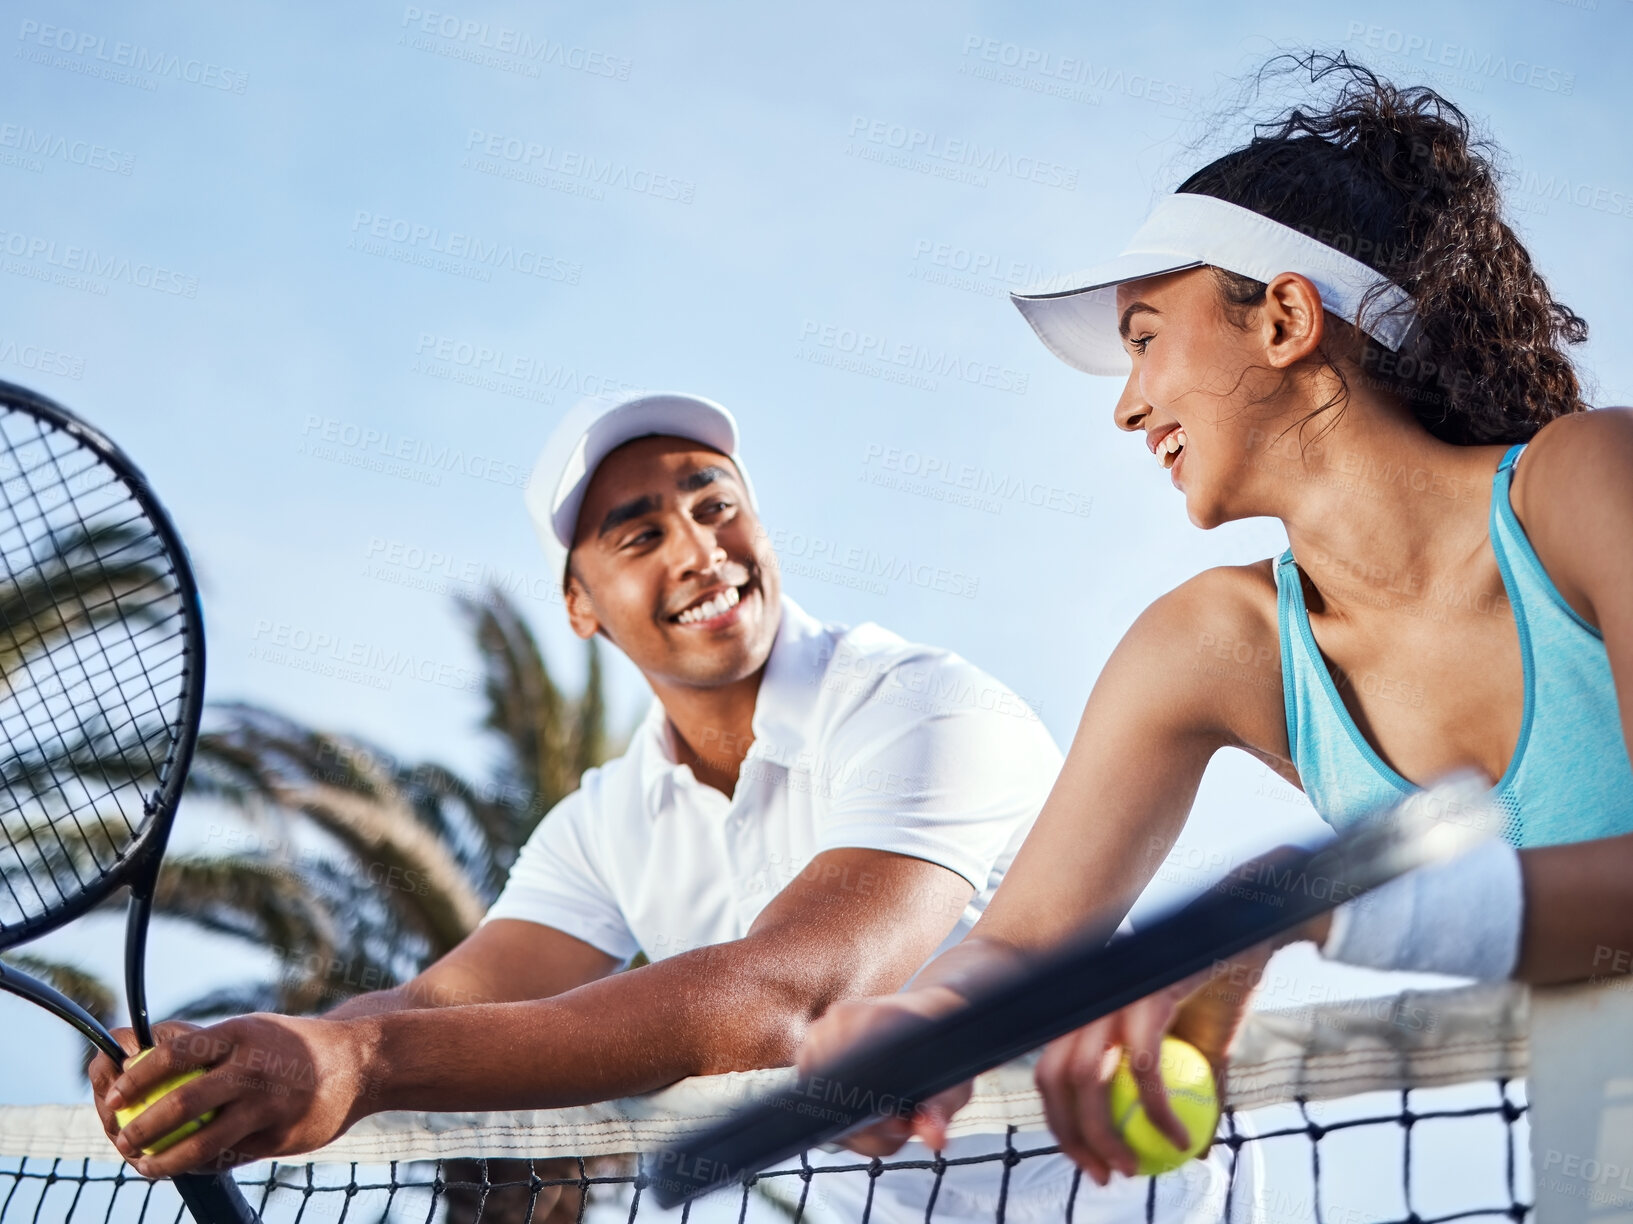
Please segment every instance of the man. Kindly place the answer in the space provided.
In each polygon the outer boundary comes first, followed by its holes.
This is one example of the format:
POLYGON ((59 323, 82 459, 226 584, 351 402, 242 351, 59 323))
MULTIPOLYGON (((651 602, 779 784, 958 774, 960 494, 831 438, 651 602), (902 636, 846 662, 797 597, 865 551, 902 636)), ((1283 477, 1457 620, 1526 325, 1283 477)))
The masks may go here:
MULTIPOLYGON (((923 962, 969 929, 1004 873, 1055 778, 1062 757, 1035 714, 1008 689, 953 653, 908 643, 871 623, 849 629, 817 622, 784 594, 727 410, 696 395, 656 394, 579 405, 555 432, 535 468, 526 499, 578 636, 604 635, 640 669, 656 698, 625 755, 595 770, 541 822, 480 929, 406 986, 353 999, 320 1019, 251 1015, 207 1028, 161 1024, 158 1051, 121 1075, 105 1057, 92 1066, 100 1111, 121 1152, 147 1175, 313 1150, 376 1110, 486 1110, 561 1107, 648 1092, 689 1076, 790 1064, 806 1028, 836 1000, 897 990, 923 962), (172 1074, 194 1067, 207 1074, 166 1096, 118 1133, 112 1110, 172 1074), (215 1119, 156 1157, 139 1150, 209 1108, 215 1119), (304 1068, 284 1078, 234 1075, 244 1065, 304 1068), (652 963, 619 973, 641 951, 652 963)), ((905 1188, 894 1212, 887 1177, 873 1205, 879 1217, 923 1218, 923 1178, 905 1188)), ((818 1194, 835 1209, 868 1190, 866 1175, 827 1175, 818 1194)), ((985 1179, 967 1174, 970 1218, 991 1218, 1000 1165, 985 1179)), ((958 1218, 957 1180, 950 1177, 936 1217, 958 1218)), ((1056 1167, 1051 1213, 1060 1212, 1060 1161, 1056 1167)), ((1024 1198, 1016 1169, 1014 1207, 1024 1198)))

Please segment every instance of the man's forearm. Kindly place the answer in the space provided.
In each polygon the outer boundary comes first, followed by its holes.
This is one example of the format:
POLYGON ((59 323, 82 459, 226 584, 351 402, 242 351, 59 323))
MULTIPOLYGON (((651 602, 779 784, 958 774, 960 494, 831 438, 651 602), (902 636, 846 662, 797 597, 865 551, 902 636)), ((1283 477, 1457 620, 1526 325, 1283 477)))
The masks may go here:
POLYGON ((450 983, 422 976, 404 984, 387 990, 376 991, 351 997, 324 1014, 324 1020, 352 1020, 364 1017, 417 1009, 475 1005, 494 1002, 491 997, 450 983))
POLYGON ((404 1006, 341 1019, 354 1027, 367 1064, 366 1112, 394 1109, 442 1111, 565 1107, 651 1091, 690 1075, 789 1064, 805 1028, 827 1001, 825 990, 768 979, 763 958, 751 972, 752 955, 730 944, 711 949, 702 966, 689 954, 540 1000, 442 1008, 404 1006))
POLYGON ((388 990, 371 992, 349 998, 325 1013, 323 1018, 331 1020, 349 1020, 430 1005, 415 1001, 399 987, 388 990))

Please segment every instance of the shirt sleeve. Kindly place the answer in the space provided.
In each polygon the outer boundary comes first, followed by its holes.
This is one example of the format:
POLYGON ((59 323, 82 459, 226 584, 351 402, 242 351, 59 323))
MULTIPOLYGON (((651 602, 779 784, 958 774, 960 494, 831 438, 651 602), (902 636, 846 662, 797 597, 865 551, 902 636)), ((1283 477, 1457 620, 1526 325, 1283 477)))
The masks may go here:
POLYGON ((956 656, 939 663, 943 692, 960 696, 906 707, 890 697, 907 691, 885 685, 844 720, 830 741, 824 771, 829 774, 827 813, 818 830, 818 851, 841 848, 876 849, 927 860, 954 871, 982 893, 1000 859, 1009 856, 1038 813, 1062 765, 1061 753, 1037 715, 1010 691, 956 656), (982 700, 993 693, 1004 700, 982 700))
POLYGON ((524 845, 502 891, 482 921, 500 918, 525 920, 552 927, 593 946, 625 963, 640 950, 596 857, 593 830, 586 827, 590 810, 582 789, 566 797, 545 816, 524 845))

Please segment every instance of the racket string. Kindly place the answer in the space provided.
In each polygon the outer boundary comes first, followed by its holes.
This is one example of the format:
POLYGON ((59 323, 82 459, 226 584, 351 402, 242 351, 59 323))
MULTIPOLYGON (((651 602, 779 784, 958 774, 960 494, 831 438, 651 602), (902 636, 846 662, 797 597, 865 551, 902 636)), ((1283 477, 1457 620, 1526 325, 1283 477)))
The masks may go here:
MULTIPOLYGON (((77 621, 94 630, 104 620, 92 614, 74 580, 76 571, 69 563, 77 550, 64 548, 60 540, 60 529, 52 524, 49 511, 41 497, 41 492, 32 481, 25 481, 23 486, 27 494, 27 502, 40 512, 25 521, 42 523, 45 527, 45 539, 50 548, 47 561, 42 562, 35 547, 36 541, 29 542, 39 576, 51 601, 49 610, 56 614, 57 626, 74 656, 81 676, 85 674, 85 661, 80 651, 79 639, 63 614, 63 599, 52 580, 59 577, 70 584, 69 593, 78 612, 77 621)), ((70 507, 78 532, 78 541, 71 541, 91 550, 92 559, 96 561, 98 577, 107 582, 107 573, 101 563, 98 540, 108 534, 109 528, 92 529, 77 503, 70 495, 62 504, 70 507)), ((32 440, 42 444, 48 460, 30 471, 41 471, 49 468, 56 476, 56 485, 63 489, 69 489, 69 480, 63 473, 59 456, 46 437, 42 423, 35 421, 32 440)), ((13 591, 21 600, 28 617, 27 624, 38 624, 39 613, 29 605, 27 584, 13 582, 13 591)), ((93 742, 78 703, 70 703, 68 707, 84 743, 93 742)), ((34 731, 35 723, 31 720, 23 724, 44 757, 45 751, 34 731)), ((134 829, 122 804, 116 798, 115 803, 129 833, 134 835, 134 829)), ((54 714, 48 714, 54 731, 61 737, 61 729, 54 714)), ((117 596, 109 582, 108 592, 113 598, 113 607, 118 608, 117 596)), ((96 859, 93 851, 92 858, 101 874, 105 874, 107 869, 96 859)), ((9 512, 16 503, 7 491, 6 506, 9 512)), ((111 471, 108 478, 97 490, 106 488, 114 483, 111 471)), ((121 693, 121 702, 128 714, 135 715, 121 693)), ((66 692, 70 686, 58 675, 59 686, 66 692)), ((83 840, 84 831, 75 816, 74 823, 83 840)), ((54 659, 56 652, 55 648, 47 653, 47 659, 54 659)), ((105 686, 96 696, 100 697, 109 690, 105 686)), ((106 782, 106 770, 97 761, 106 782)), ((133 519, 125 519, 122 526, 128 526, 133 519)), ((124 500, 129 500, 128 491, 123 494, 124 500)), ((49 762, 41 761, 50 769, 49 762)))
MULTIPOLYGON (((47 772, 62 799, 79 836, 80 844, 86 845, 99 875, 105 875, 108 868, 101 863, 86 836, 66 787, 56 773, 56 761, 62 754, 49 749, 40 741, 38 727, 42 720, 36 717, 22 719, 22 727, 38 754, 39 767, 47 772)), ((49 572, 42 567, 42 577, 47 595, 53 598, 49 610, 56 613, 57 624, 67 645, 72 649, 80 677, 85 673, 84 663, 74 639, 73 628, 62 614, 61 606, 49 572)), ((67 709, 83 744, 94 744, 94 737, 85 724, 84 715, 76 703, 69 703, 67 709)), ((81 889, 86 882, 80 877, 73 852, 63 843, 55 821, 47 817, 47 821, 81 889)), ((13 587, 31 624, 38 625, 41 612, 32 607, 25 584, 13 587)), ((44 721, 48 721, 57 740, 66 745, 66 739, 56 713, 46 703, 47 697, 42 694, 41 703, 44 709, 44 721)), ((51 663, 51 671, 61 691, 66 694, 73 686, 65 681, 53 663, 59 645, 45 652, 45 659, 51 663)), ((93 754, 93 762, 111 791, 115 789, 100 758, 93 754)), ((115 805, 129 832, 134 833, 122 804, 115 799, 115 805)), ((32 662, 25 659, 23 666, 30 679, 34 679, 32 662)), ((82 774, 75 773, 74 778, 82 791, 86 790, 82 774)), ((98 622, 87 615, 83 623, 93 626, 98 622)), ((76 594, 75 600, 83 613, 86 608, 76 594)), ((42 642, 48 640, 45 634, 38 634, 42 642)), ((8 746, 12 745, 11 735, 7 734, 8 746)))
MULTIPOLYGON (((106 585, 116 607, 119 607, 119 597, 105 567, 103 555, 98 551, 93 558, 98 576, 106 585)), ((81 501, 71 498, 67 504, 72 508, 75 519, 81 531, 90 539, 94 533, 85 520, 81 501)), ((156 709, 166 708, 163 699, 153 690, 150 673, 143 667, 138 672, 156 709)), ((136 650, 136 643, 131 636, 130 621, 128 616, 122 614, 114 618, 114 624, 124 632, 127 642, 136 650)), ((53 467, 66 487, 67 481, 61 471, 60 462, 53 455, 53 467)), ((174 581, 174 574, 172 570, 166 576, 174 581)), ((154 765, 151 756, 148 757, 150 766, 154 765)), ((130 705, 125 701, 127 712, 130 705)), ((76 600, 80 596, 76 590, 76 600)), ((162 555, 162 549, 157 551, 162 555)))
POLYGON ((194 677, 196 634, 187 593, 167 531, 158 530, 145 505, 140 482, 72 430, 22 404, 0 402, 0 748, 7 752, 0 779, 0 947, 71 902, 86 900, 129 858, 173 774, 189 714, 184 708, 194 677))

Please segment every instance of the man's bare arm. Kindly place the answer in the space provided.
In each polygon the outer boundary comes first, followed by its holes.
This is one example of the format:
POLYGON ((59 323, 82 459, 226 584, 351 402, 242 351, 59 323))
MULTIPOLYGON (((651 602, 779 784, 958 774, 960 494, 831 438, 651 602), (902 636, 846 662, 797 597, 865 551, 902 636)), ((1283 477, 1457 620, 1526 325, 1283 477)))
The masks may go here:
POLYGON ((838 999, 897 990, 949 933, 974 890, 947 868, 903 856, 868 850, 840 850, 821 855, 768 905, 742 940, 699 948, 543 1001, 483 1006, 460 1014, 402 1013, 379 1017, 366 1034, 382 1087, 380 1108, 444 1109, 564 1106, 653 1090, 686 1076, 790 1064, 808 1025, 838 999), (478 1028, 499 1043, 514 1042, 520 1066, 497 1069, 467 1038, 478 1028))
POLYGON ((410 1009, 498 1003, 553 997, 610 975, 619 962, 596 947, 549 926, 517 919, 496 919, 481 926, 456 947, 410 981, 392 989, 355 996, 326 1013, 325 1019, 344 1020, 410 1009))
POLYGON ((787 1064, 809 1025, 838 999, 897 990, 950 932, 973 893, 971 884, 939 865, 885 852, 853 849, 824 852, 764 909, 743 939, 696 950, 540 1000, 381 1012, 348 1020, 247 1016, 166 1041, 148 1058, 122 1073, 98 1103, 108 1111, 182 1068, 207 1067, 209 1073, 165 1097, 119 1133, 118 1146, 128 1156, 206 1109, 218 1109, 217 1121, 157 1156, 134 1160, 144 1175, 166 1175, 218 1161, 241 1161, 320 1147, 364 1115, 388 1109, 453 1110, 561 1107, 650 1091, 687 1076, 787 1064), (279 1068, 284 1092, 265 1090, 268 1068, 279 1068), (263 1073, 246 1077, 242 1069, 253 1059, 263 1073))

